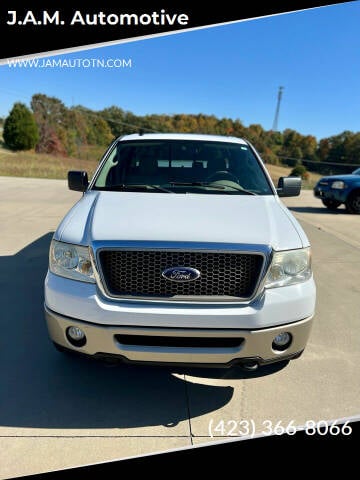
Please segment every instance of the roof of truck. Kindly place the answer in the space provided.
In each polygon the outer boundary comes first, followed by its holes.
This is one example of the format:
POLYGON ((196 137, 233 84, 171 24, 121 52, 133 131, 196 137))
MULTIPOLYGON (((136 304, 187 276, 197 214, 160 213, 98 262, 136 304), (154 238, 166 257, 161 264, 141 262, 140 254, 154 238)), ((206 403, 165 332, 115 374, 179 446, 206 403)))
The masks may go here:
POLYGON ((245 145, 247 144, 246 141, 241 138, 231 136, 213 135, 202 134, 184 133, 144 133, 142 134, 138 133, 119 137, 119 141, 140 140, 182 140, 205 141, 212 141, 234 143, 245 145))

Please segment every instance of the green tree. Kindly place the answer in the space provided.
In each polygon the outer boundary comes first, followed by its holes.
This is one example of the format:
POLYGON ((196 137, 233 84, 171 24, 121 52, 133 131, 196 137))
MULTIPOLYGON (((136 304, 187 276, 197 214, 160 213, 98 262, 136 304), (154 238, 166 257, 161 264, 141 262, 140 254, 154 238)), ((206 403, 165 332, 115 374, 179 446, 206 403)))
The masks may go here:
POLYGON ((97 115, 93 115, 88 117, 88 123, 87 140, 89 144, 96 145, 100 145, 105 146, 109 144, 113 138, 113 136, 108 123, 104 119, 97 115))
POLYGON ((308 136, 302 136, 300 142, 302 153, 304 159, 313 160, 319 160, 316 156, 317 145, 317 141, 315 137, 311 135, 306 135, 308 136))
POLYGON ((38 126, 40 137, 35 150, 39 153, 46 153, 58 155, 66 155, 67 151, 68 133, 65 119, 66 119, 67 110, 64 104, 60 100, 55 97, 49 97, 43 94, 34 94, 31 101, 31 106, 34 113, 35 120, 38 126))
POLYGON ((14 105, 9 115, 6 119, 4 125, 3 137, 6 145, 13 150, 28 150, 34 148, 39 138, 39 132, 33 115, 24 103, 17 102, 14 105))
POLYGON ((330 142, 328 138, 324 138, 320 140, 317 151, 318 159, 319 157, 320 161, 326 161, 327 157, 328 159, 329 152, 331 147, 330 142))
POLYGON ((305 166, 301 165, 296 165, 292 170, 290 174, 290 176, 298 176, 305 180, 309 179, 309 175, 307 171, 305 166))
MULTIPOLYGON (((125 124, 126 120, 126 112, 120 108, 116 106, 112 106, 103 110, 98 112, 98 113, 108 124, 111 130, 112 136, 117 137, 129 133, 129 127, 125 124)), ((133 130, 130 132, 132 133, 135 131, 133 130)))
POLYGON ((344 163, 350 163, 359 164, 360 154, 360 133, 356 133, 349 131, 345 131, 339 134, 320 140, 320 141, 317 153, 321 161, 344 163))

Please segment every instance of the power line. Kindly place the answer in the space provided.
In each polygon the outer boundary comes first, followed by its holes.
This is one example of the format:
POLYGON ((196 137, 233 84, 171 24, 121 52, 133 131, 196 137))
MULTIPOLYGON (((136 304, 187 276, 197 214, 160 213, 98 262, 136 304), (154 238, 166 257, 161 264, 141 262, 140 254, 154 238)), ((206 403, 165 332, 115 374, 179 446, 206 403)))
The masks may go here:
MULTIPOLYGON (((155 133, 159 133, 156 130, 138 125, 133 124, 119 120, 117 120, 107 117, 103 116, 101 113, 95 112, 90 111, 83 107, 73 107, 69 108, 65 107, 69 111, 76 111, 80 113, 95 117, 100 118, 109 122, 111 122, 124 125, 129 127, 135 130, 139 131, 140 129, 155 133)), ((37 103, 43 106, 47 106, 40 100, 36 99, 34 103, 37 103)))
POLYGON ((78 107, 74 107, 69 110, 73 110, 90 115, 91 116, 95 116, 103 119, 109 122, 111 122, 124 125, 132 128, 136 130, 140 129, 155 133, 159 133, 156 130, 138 125, 133 124, 119 120, 111 119, 113 118, 106 117, 99 113, 89 111, 85 108, 78 107))
MULTIPOLYGON (((77 111, 92 116, 104 119, 104 120, 118 124, 130 127, 136 131, 142 130, 155 133, 160 132, 157 130, 139 125, 132 124, 127 122, 103 116, 101 113, 88 111, 85 107, 81 108, 72 106, 68 107, 64 105, 65 108, 70 111, 77 111)), ((28 96, 23 92, 1 88, 0 90, 7 92, 22 98, 28 98, 28 96)), ((41 104, 41 105, 45 106, 44 103, 37 99, 36 99, 35 103, 41 104)))

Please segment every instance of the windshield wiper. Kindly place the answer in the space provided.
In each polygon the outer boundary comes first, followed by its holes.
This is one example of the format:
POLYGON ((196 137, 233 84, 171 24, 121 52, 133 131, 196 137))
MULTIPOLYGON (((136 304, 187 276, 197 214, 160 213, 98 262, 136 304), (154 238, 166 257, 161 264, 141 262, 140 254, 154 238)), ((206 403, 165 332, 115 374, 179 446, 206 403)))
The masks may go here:
POLYGON ((211 183, 207 182, 195 181, 197 182, 178 182, 174 181, 176 182, 169 182, 169 185, 174 186, 194 186, 207 187, 211 187, 217 189, 221 189, 221 190, 225 189, 225 186, 219 185, 215 185, 211 183))
POLYGON ((112 185, 108 187, 104 187, 108 190, 112 190, 117 191, 135 189, 146 189, 150 188, 164 193, 176 193, 172 191, 167 189, 160 186, 147 184, 119 184, 115 185, 112 185))
POLYGON ((252 195, 258 195, 254 192, 249 190, 247 190, 239 186, 224 184, 218 184, 220 183, 215 184, 210 182, 205 182, 197 181, 195 182, 169 182, 169 185, 174 186, 198 186, 209 187, 217 189, 225 190, 228 187, 241 192, 245 194, 252 195))
POLYGON ((245 194, 252 195, 258 195, 258 194, 252 191, 242 188, 241 186, 229 185, 225 184, 227 185, 223 185, 223 187, 228 187, 233 189, 237 191, 240 191, 245 194))

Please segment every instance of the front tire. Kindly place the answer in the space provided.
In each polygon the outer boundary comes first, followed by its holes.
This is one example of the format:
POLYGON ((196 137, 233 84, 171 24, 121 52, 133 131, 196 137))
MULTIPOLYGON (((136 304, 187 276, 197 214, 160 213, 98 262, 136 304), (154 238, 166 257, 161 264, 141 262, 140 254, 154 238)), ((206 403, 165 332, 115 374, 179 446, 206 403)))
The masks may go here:
POLYGON ((341 202, 335 201, 336 200, 327 199, 323 199, 322 201, 323 205, 327 207, 329 210, 334 211, 341 205, 341 202))
POLYGON ((356 191, 349 195, 349 196, 346 202, 346 207, 349 213, 356 214, 360 214, 360 191, 356 191))

